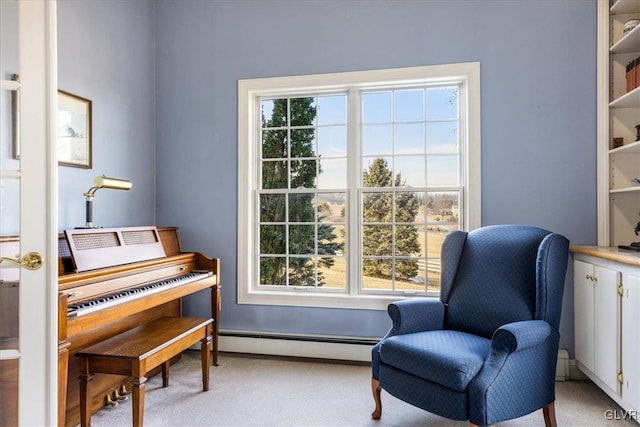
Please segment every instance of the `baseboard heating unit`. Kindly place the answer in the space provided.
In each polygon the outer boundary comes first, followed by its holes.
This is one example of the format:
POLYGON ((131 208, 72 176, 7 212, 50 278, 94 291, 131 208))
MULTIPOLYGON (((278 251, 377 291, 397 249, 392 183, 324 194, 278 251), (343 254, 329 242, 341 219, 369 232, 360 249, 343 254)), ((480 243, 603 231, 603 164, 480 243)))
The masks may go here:
MULTIPOLYGON (((323 336, 298 334, 251 332, 243 331, 220 330, 219 337, 219 351, 224 352, 268 355, 292 357, 300 357, 365 362, 371 362, 371 349, 378 342, 380 338, 323 336)), ((560 381, 571 379, 568 352, 564 349, 559 349, 558 356, 556 380, 560 381)))
POLYGON ((379 338, 344 337, 278 333, 270 333, 239 331, 229 331, 221 330, 219 336, 219 351, 226 352, 301 357, 342 360, 366 362, 371 362, 371 349, 378 342, 379 338))

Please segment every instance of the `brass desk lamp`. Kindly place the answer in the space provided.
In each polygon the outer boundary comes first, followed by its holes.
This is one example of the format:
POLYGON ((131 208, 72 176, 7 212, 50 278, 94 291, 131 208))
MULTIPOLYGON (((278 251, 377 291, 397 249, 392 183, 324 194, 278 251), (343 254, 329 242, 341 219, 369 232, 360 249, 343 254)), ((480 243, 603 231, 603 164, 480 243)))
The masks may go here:
POLYGON ((84 195, 86 198, 86 223, 84 227, 77 227, 80 228, 92 229, 101 227, 93 225, 93 200, 96 191, 103 188, 122 190, 129 190, 132 188, 132 184, 130 180, 108 177, 104 175, 94 178, 94 184, 84 195))

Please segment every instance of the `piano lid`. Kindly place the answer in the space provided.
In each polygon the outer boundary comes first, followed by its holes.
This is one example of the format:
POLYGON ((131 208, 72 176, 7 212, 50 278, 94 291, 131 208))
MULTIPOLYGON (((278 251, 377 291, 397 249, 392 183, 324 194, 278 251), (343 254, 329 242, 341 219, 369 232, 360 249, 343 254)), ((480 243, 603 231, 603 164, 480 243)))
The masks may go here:
POLYGON ((118 265, 166 257, 165 252, 157 228, 153 226, 146 226, 142 227, 105 228, 93 229, 71 229, 65 230, 65 235, 69 245, 76 272, 80 272, 118 265))

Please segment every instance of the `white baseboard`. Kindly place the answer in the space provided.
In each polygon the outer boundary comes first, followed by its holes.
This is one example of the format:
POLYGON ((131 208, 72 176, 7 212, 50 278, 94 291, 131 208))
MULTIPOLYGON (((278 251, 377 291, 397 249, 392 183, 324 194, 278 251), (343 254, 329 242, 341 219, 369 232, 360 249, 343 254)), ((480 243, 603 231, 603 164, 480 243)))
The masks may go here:
POLYGON ((590 378, 582 372, 578 367, 575 359, 571 359, 570 361, 569 359, 569 377, 567 377, 571 380, 587 380, 590 378))
POLYGON ((567 350, 563 349, 559 349, 558 352, 556 370, 556 381, 564 381, 570 378, 569 357, 567 350))

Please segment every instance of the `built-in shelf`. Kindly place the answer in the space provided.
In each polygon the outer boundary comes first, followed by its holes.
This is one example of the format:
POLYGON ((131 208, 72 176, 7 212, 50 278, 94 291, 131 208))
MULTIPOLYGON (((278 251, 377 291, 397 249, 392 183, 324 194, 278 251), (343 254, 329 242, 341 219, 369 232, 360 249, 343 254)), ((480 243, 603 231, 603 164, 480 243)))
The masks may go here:
POLYGON ((610 52, 611 54, 632 53, 640 51, 639 47, 640 45, 640 24, 634 28, 634 29, 612 46, 611 45, 610 52))
POLYGON ((636 126, 640 125, 640 87, 627 91, 628 86, 634 87, 627 80, 626 65, 640 56, 640 24, 623 36, 623 26, 630 20, 640 18, 640 0, 597 0, 598 14, 598 98, 598 245, 606 247, 616 247, 622 244, 627 244, 635 238, 634 229, 640 209, 640 184, 635 183, 634 178, 640 178, 640 141, 634 141, 637 137, 636 126), (617 148, 611 149, 611 143, 616 138, 622 138, 625 144, 617 148))
POLYGON ((610 11, 610 15, 626 14, 640 12, 640 1, 636 0, 618 0, 611 6, 610 11))
POLYGON ((609 106, 612 108, 636 108, 640 107, 640 87, 638 87, 633 90, 619 97, 610 103, 609 106))
POLYGON ((610 190, 610 194, 631 193, 640 193, 640 185, 636 185, 636 186, 621 188, 616 189, 612 189, 610 190))
POLYGON ((640 141, 635 141, 635 142, 628 144, 626 144, 620 147, 613 149, 609 150, 609 154, 613 155, 614 154, 621 154, 640 153, 640 141))

